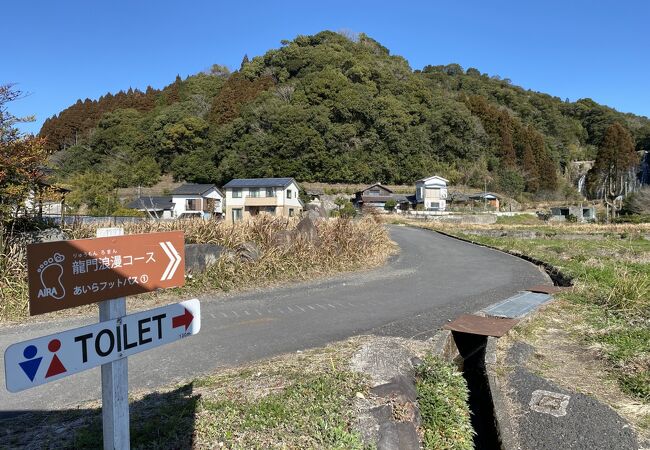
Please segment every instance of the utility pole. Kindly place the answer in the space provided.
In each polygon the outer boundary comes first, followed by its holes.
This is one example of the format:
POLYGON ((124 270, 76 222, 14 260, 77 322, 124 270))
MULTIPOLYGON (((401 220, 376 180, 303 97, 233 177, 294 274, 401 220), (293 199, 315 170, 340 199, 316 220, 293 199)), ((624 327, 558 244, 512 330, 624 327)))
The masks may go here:
POLYGON ((487 193, 487 180, 488 179, 484 178, 484 190, 483 194, 484 202, 484 212, 487 208, 487 197, 486 199, 487 193))

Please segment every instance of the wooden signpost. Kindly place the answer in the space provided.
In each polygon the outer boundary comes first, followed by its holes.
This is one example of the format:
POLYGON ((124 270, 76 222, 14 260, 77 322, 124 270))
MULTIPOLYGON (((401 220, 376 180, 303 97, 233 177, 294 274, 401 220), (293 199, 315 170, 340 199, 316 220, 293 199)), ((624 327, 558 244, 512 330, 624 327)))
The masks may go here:
POLYGON ((160 289, 184 285, 184 240, 182 231, 122 236, 120 228, 107 228, 98 230, 98 238, 52 242, 27 245, 30 315, 41 314, 111 299, 153 291, 160 289))
POLYGON ((129 449, 128 370, 127 356, 198 333, 200 326, 200 305, 196 299, 130 315, 126 314, 126 296, 184 285, 184 237, 181 231, 124 236, 122 228, 104 228, 97 231, 97 238, 34 244, 27 246, 30 315, 36 315, 99 302, 99 323, 11 345, 5 352, 5 377, 8 391, 17 392, 101 365, 102 393, 103 439, 105 449, 129 449))

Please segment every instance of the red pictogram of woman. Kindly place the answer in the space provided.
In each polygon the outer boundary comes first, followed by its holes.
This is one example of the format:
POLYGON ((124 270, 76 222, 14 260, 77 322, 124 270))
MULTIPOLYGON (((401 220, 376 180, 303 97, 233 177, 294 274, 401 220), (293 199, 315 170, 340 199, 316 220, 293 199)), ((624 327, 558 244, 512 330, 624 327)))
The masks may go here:
POLYGON ((56 339, 52 339, 48 344, 48 350, 54 354, 54 355, 46 373, 45 378, 48 378, 66 372, 67 370, 64 366, 61 361, 55 353, 60 349, 61 345, 60 340, 56 339))

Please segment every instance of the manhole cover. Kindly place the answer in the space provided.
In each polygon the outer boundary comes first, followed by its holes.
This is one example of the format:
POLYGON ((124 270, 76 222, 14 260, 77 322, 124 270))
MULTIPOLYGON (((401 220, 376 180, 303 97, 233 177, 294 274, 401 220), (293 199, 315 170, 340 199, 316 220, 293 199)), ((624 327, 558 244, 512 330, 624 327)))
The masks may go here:
POLYGON ((538 412, 551 415, 555 417, 561 417, 567 414, 566 409, 570 400, 570 396, 564 394, 543 390, 535 390, 532 395, 529 405, 532 410, 538 412))

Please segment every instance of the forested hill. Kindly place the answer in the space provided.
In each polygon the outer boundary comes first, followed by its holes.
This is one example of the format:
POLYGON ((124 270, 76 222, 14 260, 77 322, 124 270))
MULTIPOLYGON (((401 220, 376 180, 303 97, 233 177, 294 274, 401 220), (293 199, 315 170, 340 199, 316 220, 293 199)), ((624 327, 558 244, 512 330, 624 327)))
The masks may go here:
POLYGON ((650 121, 646 118, 619 112, 588 99, 571 102, 514 86, 509 80, 457 65, 427 66, 421 71, 412 71, 407 61, 363 34, 353 38, 328 31, 312 36, 301 36, 249 61, 245 56, 240 69, 233 73, 216 64, 211 71, 176 80, 162 90, 130 91, 91 100, 80 101, 45 122, 40 134, 47 138, 61 177, 73 181, 84 177, 119 186, 147 185, 155 182, 162 171, 185 181, 223 183, 235 177, 292 176, 301 181, 410 183, 432 173, 443 174, 453 182, 482 186, 486 179, 492 188, 514 193, 546 193, 560 190, 564 183, 560 175, 571 160, 593 159, 607 127, 617 121, 631 133, 638 149, 650 149, 650 121))

